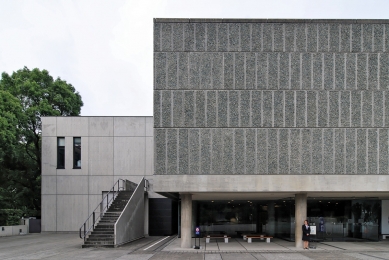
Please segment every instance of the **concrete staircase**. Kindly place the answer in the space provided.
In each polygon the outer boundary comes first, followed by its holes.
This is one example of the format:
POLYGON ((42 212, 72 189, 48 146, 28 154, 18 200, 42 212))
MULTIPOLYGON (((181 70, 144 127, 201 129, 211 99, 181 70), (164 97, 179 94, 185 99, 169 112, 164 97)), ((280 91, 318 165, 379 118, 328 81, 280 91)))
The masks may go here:
POLYGON ((95 227, 91 233, 86 239, 82 246, 83 248, 90 247, 114 247, 114 226, 116 222, 130 198, 134 191, 120 191, 119 193, 103 216, 95 227))

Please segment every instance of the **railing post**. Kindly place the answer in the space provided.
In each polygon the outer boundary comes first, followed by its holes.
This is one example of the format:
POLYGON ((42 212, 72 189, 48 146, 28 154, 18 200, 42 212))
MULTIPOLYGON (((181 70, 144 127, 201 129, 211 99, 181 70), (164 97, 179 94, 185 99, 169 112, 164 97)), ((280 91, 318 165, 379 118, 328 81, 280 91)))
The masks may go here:
POLYGON ((106 198, 107 196, 107 205, 106 206, 108 211, 108 207, 109 205, 108 206, 109 200, 108 201, 109 193, 108 191, 106 198))
POLYGON ((84 224, 84 243, 86 239, 86 221, 84 224))
POLYGON ((93 231, 94 231, 95 217, 95 212, 93 212, 93 231))
POLYGON ((120 178, 118 181, 118 191, 120 191, 120 178))

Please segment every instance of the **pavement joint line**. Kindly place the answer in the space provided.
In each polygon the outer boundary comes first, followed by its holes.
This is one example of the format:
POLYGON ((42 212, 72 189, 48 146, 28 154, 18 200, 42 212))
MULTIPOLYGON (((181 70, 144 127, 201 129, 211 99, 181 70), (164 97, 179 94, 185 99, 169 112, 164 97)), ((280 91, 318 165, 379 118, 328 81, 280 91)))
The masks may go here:
MULTIPOLYGON (((141 245, 132 250, 129 254, 132 252, 136 252, 141 253, 141 251, 138 251, 142 248, 149 245, 155 241, 156 239, 154 240, 149 242, 143 245, 141 245)), ((118 247, 120 248, 124 248, 125 246, 124 244, 122 247, 118 247)), ((141 241, 139 240, 138 240, 136 241, 141 241)))
POLYGON ((379 259, 387 260, 387 258, 383 258, 371 255, 365 253, 361 253, 359 254, 363 255, 376 258, 379 259))
POLYGON ((168 240, 161 244, 155 249, 153 250, 156 251, 163 251, 163 249, 170 245, 174 240, 174 239, 178 237, 174 236, 170 236, 170 238, 168 240))
POLYGON ((144 249, 142 250, 146 250, 161 242, 170 237, 171 236, 168 236, 160 240, 155 243, 144 249))
POLYGON ((324 242, 325 243, 321 243, 324 245, 336 248, 343 250, 347 250, 346 249, 332 245, 327 244, 324 242))

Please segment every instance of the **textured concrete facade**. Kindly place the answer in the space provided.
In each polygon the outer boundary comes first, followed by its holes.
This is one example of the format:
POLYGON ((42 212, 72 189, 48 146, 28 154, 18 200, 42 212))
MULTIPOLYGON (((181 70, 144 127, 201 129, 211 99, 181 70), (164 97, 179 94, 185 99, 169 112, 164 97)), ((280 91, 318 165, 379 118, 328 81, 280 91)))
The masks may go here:
MULTIPOLYGON (((43 117, 42 122, 42 231, 77 231, 86 219, 102 200, 102 192, 110 190, 115 182, 120 178, 137 183, 145 176, 153 175, 153 117, 43 117), (65 169, 57 169, 57 137, 65 137, 65 169), (81 137, 81 169, 73 169, 73 137, 81 137)), ((161 197, 151 191, 148 197, 161 197)))
POLYGON ((389 116, 389 22, 384 20, 267 20, 156 19, 154 25, 154 103, 155 153, 155 175, 192 174, 248 174, 389 174, 388 158, 389 116))

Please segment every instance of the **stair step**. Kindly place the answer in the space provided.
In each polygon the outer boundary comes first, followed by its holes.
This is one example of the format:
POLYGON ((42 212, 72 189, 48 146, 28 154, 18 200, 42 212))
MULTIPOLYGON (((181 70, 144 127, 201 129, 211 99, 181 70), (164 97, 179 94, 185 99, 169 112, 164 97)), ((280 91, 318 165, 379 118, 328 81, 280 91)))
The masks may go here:
POLYGON ((114 242, 114 238, 103 237, 99 238, 101 237, 91 237, 93 238, 89 238, 85 241, 88 242, 101 242, 99 241, 104 242, 114 242))
POLYGON ((83 243, 82 248, 113 248, 116 246, 112 245, 88 245, 90 244, 86 245, 84 244, 83 243))
POLYGON ((114 245, 114 241, 87 241, 83 244, 86 245, 114 245))
POLYGON ((91 232, 113 232, 114 230, 114 228, 112 227, 110 228, 95 228, 95 230, 91 232))
POLYGON ((113 232, 112 234, 93 234, 89 235, 88 239, 89 238, 97 238, 95 237, 102 238, 113 238, 114 236, 113 232))

